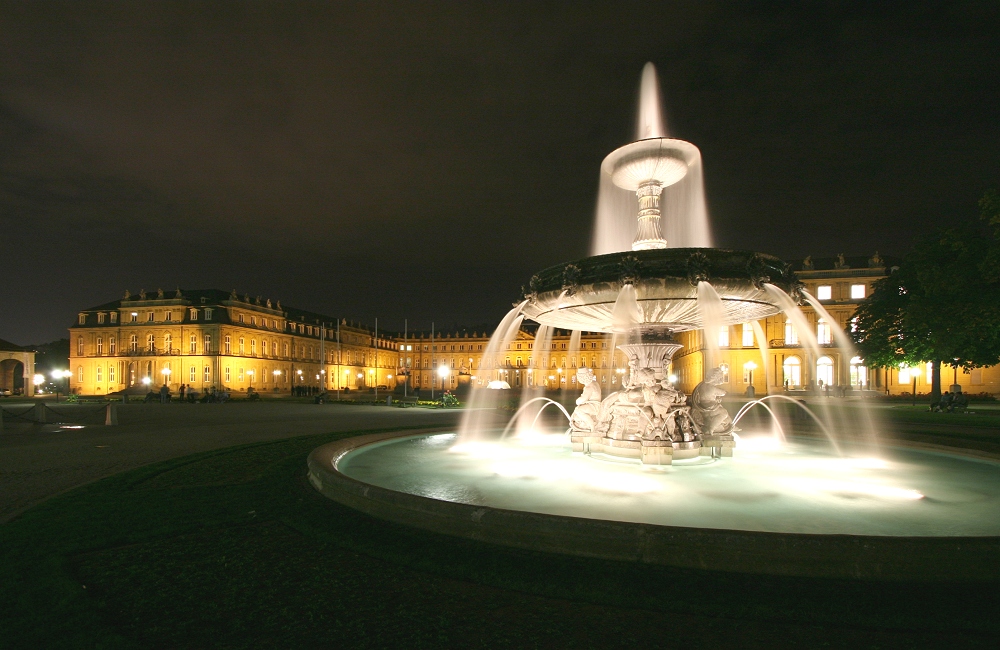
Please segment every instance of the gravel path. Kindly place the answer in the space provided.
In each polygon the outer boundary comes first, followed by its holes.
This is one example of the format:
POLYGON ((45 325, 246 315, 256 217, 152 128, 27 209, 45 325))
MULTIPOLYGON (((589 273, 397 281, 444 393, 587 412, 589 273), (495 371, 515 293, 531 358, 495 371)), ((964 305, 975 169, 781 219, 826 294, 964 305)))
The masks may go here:
MULTIPOLYGON (((67 429, 53 424, 41 425, 8 420, 0 434, 0 523, 8 521, 24 510, 54 495, 95 480, 144 465, 194 453, 249 443, 331 432, 393 427, 451 427, 457 424, 459 411, 348 405, 322 405, 266 402, 255 404, 131 404, 118 406, 119 426, 87 426, 81 429, 67 429)), ((5 402, 4 407, 13 410, 23 410, 5 402)))

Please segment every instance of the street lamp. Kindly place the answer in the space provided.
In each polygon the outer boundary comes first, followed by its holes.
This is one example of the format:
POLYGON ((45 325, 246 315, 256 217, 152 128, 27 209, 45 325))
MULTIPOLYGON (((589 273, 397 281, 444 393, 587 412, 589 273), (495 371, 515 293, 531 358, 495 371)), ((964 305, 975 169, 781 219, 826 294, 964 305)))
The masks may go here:
POLYGON ((51 377, 56 383, 57 388, 56 395, 56 400, 58 403, 59 397, 59 380, 64 379, 66 380, 66 392, 69 393, 69 379, 73 373, 69 370, 61 370, 57 369, 51 373, 51 377))
POLYGON ((441 379, 441 386, 442 394, 445 390, 445 380, 449 377, 450 371, 448 367, 444 365, 438 367, 437 373, 441 379))

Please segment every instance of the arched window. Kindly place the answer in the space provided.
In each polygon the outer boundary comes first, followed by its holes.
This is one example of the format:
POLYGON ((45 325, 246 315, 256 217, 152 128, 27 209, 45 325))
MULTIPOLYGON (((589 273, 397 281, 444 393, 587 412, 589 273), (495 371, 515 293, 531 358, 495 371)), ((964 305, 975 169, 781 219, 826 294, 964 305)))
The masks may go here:
POLYGON ((801 362, 798 357, 792 356, 785 359, 783 366, 783 380, 786 388, 796 388, 801 387, 801 362))
POLYGON ((817 324, 817 340, 819 344, 830 344, 832 341, 831 325, 824 320, 826 319, 820 319, 817 324))
POLYGON ((791 320, 790 319, 785 321, 785 332, 784 337, 786 345, 796 345, 799 343, 797 332, 791 320))
POLYGON ((850 361, 850 377, 851 385, 862 387, 868 385, 867 369, 860 357, 855 356, 850 361))
POLYGON ((818 358, 816 367, 817 377, 817 386, 830 386, 834 384, 834 373, 833 362, 831 358, 826 356, 818 358))

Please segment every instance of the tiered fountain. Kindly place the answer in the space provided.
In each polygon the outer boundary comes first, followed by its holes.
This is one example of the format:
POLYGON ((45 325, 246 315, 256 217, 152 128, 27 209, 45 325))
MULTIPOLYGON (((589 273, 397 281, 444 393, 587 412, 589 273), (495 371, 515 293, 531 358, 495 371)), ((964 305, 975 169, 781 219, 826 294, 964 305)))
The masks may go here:
MULTIPOLYGON (((459 432, 431 435, 382 434, 349 439, 316 449, 309 459, 309 479, 320 492, 342 503, 397 522, 492 542, 541 550, 686 567, 816 576, 991 580, 1000 575, 1000 472, 995 461, 898 449, 889 457, 878 447, 838 444, 834 438, 855 426, 834 427, 807 409, 828 440, 786 442, 781 434, 738 437, 733 424, 753 406, 788 397, 773 394, 747 405, 734 418, 722 407, 718 370, 710 368, 689 397, 680 393, 671 380, 671 359, 679 347, 676 332, 751 322, 785 311, 808 346, 810 330, 796 304, 806 299, 823 316, 823 307, 803 290, 788 264, 762 253, 709 248, 700 198, 700 153, 693 144, 665 137, 656 110, 654 119, 640 120, 639 139, 612 152, 602 164, 602 192, 634 192, 639 204, 627 221, 600 212, 594 256, 550 267, 532 277, 523 298, 500 323, 483 356, 482 387, 474 389, 459 432), (516 334, 524 317, 540 323, 539 342, 551 328, 610 333, 629 364, 621 389, 606 396, 588 368, 577 371, 583 390, 566 429, 545 435, 523 413, 530 405, 555 402, 543 397, 527 399, 504 431, 527 421, 516 436, 498 436, 488 406, 490 367, 516 334), (686 182, 696 200, 678 214, 661 215, 661 198, 686 182), (618 236, 625 222, 635 235, 630 247, 618 236), (671 242, 661 236, 661 225, 682 236, 671 242), (962 562, 939 561, 961 554, 962 562), (686 221, 680 229, 670 219, 686 221)), ((649 66, 643 76, 644 98, 656 78, 649 66)), ((761 330, 756 334, 766 360, 761 330)))

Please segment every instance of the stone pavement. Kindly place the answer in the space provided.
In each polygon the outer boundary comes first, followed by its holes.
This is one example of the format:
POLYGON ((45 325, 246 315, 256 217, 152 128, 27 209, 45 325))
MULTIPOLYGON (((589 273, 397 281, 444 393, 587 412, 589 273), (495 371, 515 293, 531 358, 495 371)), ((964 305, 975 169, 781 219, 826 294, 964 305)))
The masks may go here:
POLYGON ((394 427, 454 427, 458 422, 460 411, 333 404, 321 405, 264 401, 260 403, 203 404, 130 404, 118 406, 119 426, 87 426, 81 429, 66 429, 52 424, 42 425, 7 421, 0 435, 0 523, 7 521, 26 509, 56 494, 98 479, 148 464, 200 452, 243 444, 331 432, 394 427))

